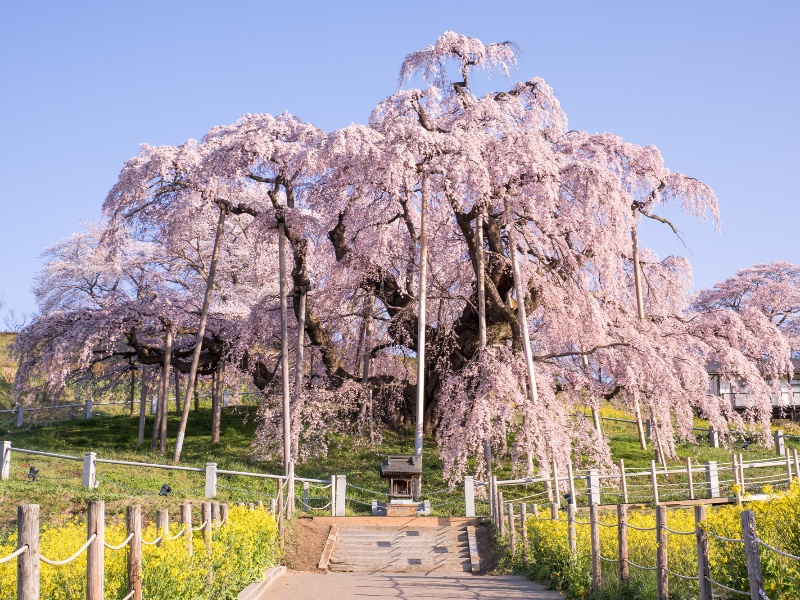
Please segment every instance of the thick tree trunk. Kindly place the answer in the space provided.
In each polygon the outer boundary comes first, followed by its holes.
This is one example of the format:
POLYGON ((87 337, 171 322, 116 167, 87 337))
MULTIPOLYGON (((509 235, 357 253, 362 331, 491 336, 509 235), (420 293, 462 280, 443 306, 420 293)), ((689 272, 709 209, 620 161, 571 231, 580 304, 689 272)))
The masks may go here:
MULTIPOLYGON (((224 225, 227 212, 221 208, 217 225, 210 263, 206 288, 201 311, 193 357, 187 383, 187 390, 186 397, 188 398, 195 386, 202 344, 206 326, 220 246, 224 231, 224 225)), ((175 462, 179 462, 188 420, 189 403, 185 401, 181 415, 181 419, 178 430, 173 458, 175 462)))
POLYGON ((369 381, 373 327, 373 297, 370 292, 365 300, 364 319, 364 338, 362 364, 362 384, 366 393, 365 406, 367 413, 369 424, 369 432, 370 444, 374 444, 373 396, 369 381))
POLYGON ((175 400, 176 414, 180 414, 182 408, 180 396, 180 374, 177 369, 173 369, 174 373, 174 388, 175 400))
POLYGON ((218 417, 219 401, 217 391, 217 373, 216 371, 211 374, 211 443, 213 444, 218 443, 219 439, 216 435, 218 424, 218 417))
POLYGON ((147 395, 147 374, 149 369, 147 365, 141 365, 141 380, 139 413, 138 432, 138 445, 142 445, 144 440, 146 417, 147 395))
POLYGON ((129 416, 133 418, 134 412, 135 384, 136 382, 136 368, 131 364, 130 384, 129 395, 129 399, 130 407, 129 416))
POLYGON ((213 404, 212 427, 211 443, 216 444, 220 442, 221 432, 221 418, 223 405, 224 385, 224 374, 225 362, 220 362, 216 372, 214 372, 212 385, 213 395, 213 404))
MULTIPOLYGON (((509 249, 509 253, 511 260, 515 291, 516 291, 520 334, 528 379, 528 388, 530 400, 533 405, 538 404, 538 393, 531 352, 529 331, 525 305, 526 294, 523 285, 518 261, 515 228, 511 205, 507 195, 505 201, 505 215, 509 249)), ((530 476, 533 472, 533 457, 532 452, 529 448, 526 453, 527 472, 530 476)), ((529 424, 525 424, 525 430, 529 430, 529 424)))
POLYGON ((428 202, 427 175, 423 175, 421 195, 420 255, 418 299, 417 369, 416 417, 415 440, 415 456, 422 456, 423 444, 425 397, 425 356, 426 320, 427 270, 428 238, 428 202))
MULTIPOLYGON (((297 340, 295 362, 295 371, 293 397, 293 403, 296 411, 299 407, 300 395, 302 389, 305 339, 305 318, 306 310, 307 292, 305 288, 300 288, 299 293, 298 306, 297 311, 298 315, 298 323, 297 340)), ((299 450, 299 436, 295 435, 293 439, 292 456, 297 457, 299 450)))

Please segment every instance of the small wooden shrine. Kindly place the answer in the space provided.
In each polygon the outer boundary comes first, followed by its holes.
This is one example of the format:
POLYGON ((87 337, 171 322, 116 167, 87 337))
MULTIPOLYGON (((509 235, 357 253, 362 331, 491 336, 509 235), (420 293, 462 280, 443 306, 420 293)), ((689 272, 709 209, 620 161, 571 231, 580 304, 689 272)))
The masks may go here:
POLYGON ((381 465, 381 477, 389 480, 388 491, 388 500, 387 504, 373 502, 373 513, 389 516, 416 516, 421 513, 425 514, 429 510, 427 503, 420 503, 422 466, 422 457, 418 456, 390 455, 381 465))

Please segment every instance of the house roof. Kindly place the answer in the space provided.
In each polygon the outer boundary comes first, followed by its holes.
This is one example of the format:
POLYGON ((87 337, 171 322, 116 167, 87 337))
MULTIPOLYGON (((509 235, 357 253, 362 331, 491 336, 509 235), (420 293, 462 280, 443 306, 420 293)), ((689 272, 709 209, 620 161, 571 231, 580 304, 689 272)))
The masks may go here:
POLYGON ((387 461, 381 464, 381 477, 389 477, 403 475, 414 475, 422 473, 422 456, 417 456, 391 455, 387 457, 387 461))
MULTIPOLYGON (((706 371, 710 374, 719 374, 723 372, 721 366, 719 362, 712 360, 706 361, 706 371)), ((800 374, 800 358, 791 358, 794 374, 800 374)))

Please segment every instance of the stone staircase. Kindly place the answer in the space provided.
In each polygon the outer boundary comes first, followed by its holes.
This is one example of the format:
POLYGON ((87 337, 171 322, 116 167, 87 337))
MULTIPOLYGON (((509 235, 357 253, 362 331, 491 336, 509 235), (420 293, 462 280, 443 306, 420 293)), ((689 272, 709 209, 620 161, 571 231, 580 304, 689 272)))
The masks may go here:
POLYGON ((331 532, 331 545, 327 569, 334 572, 458 572, 478 570, 477 548, 474 543, 474 531, 469 535, 467 526, 436 526, 432 527, 396 526, 359 526, 341 525, 331 532))

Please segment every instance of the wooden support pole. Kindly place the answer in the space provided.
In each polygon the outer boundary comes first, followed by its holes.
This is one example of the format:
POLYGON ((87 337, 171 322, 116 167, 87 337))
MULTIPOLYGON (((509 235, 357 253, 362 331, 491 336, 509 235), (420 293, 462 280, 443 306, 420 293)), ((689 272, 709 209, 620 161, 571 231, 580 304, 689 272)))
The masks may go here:
POLYGON ((569 503, 577 506, 577 500, 575 487, 574 482, 574 475, 571 460, 567 465, 568 471, 569 489, 570 499, 569 503))
POLYGON ((184 533, 186 545, 186 548, 188 556, 193 556, 193 550, 192 517, 192 506, 190 502, 184 502, 181 506, 181 525, 184 529, 184 533))
POLYGON ((756 525, 753 511, 747 510, 741 513, 741 519, 742 537, 744 543, 751 600, 762 600, 767 597, 763 589, 764 583, 763 578, 758 544, 755 540, 756 536, 756 525))
POLYGON ((127 560, 128 593, 133 592, 132 600, 142 600, 142 539, 141 530, 142 526, 141 511, 141 505, 133 505, 126 508, 126 526, 128 535, 134 534, 129 543, 128 555, 127 560))
POLYGON ((559 505, 554 502, 550 504, 551 519, 557 520, 559 515, 558 516, 559 510, 559 505))
POLYGON ((799 478, 800 480, 800 462, 798 458, 798 453, 797 449, 792 449, 795 477, 799 478))
POLYGON ((627 506, 624 504, 617 505, 618 527, 618 548, 619 574, 621 583, 626 587, 629 583, 630 577, 628 559, 628 539, 627 516, 627 506))
POLYGON ((505 521, 503 511, 504 502, 503 501, 503 493, 498 491, 498 520, 500 535, 503 536, 505 535, 505 521))
POLYGON ((39 600, 40 596, 40 538, 39 505, 33 504, 18 506, 17 513, 18 549, 27 546, 28 549, 17 557, 17 600, 39 600))
POLYGON ((744 495, 746 494, 746 488, 744 472, 745 469, 743 457, 742 453, 739 453, 738 458, 739 473, 739 477, 741 488, 741 494, 744 495))
POLYGON ((166 538, 169 536, 169 517, 167 509, 161 509, 156 511, 156 536, 162 539, 157 543, 157 547, 162 547, 167 540, 166 538))
POLYGON ((217 528, 221 525, 220 510, 220 503, 217 501, 211 501, 211 512, 213 524, 213 528, 217 528))
POLYGON ((792 478, 792 467, 791 460, 790 449, 786 448, 785 451, 785 464, 787 476, 787 480, 789 484, 791 484, 792 478))
POLYGON ((692 461, 691 457, 687 457, 686 460, 687 478, 689 490, 689 499, 694 500, 695 498, 693 481, 692 466, 692 461))
POLYGON ((278 524, 279 535, 281 540, 281 544, 283 544, 284 538, 284 500, 283 496, 284 486, 284 480, 280 479, 278 483, 278 496, 277 500, 278 524))
MULTIPOLYGON (((229 507, 227 503, 220 503, 220 513, 221 525, 227 524, 229 516, 229 507)), ((251 507, 253 506, 251 502, 251 507)), ((253 510, 253 508, 250 509, 253 510)))
POLYGON ((255 510, 255 505, 253 502, 249 502, 251 503, 248 503, 248 508, 250 512, 254 512, 255 510))
POLYGON ((523 554, 522 561, 524 566, 527 566, 528 562, 529 543, 526 524, 527 518, 527 506, 524 502, 520 504, 520 514, 521 528, 522 544, 523 554))
POLYGON ((657 506, 659 503, 658 485, 657 481, 656 466, 655 459, 650 461, 651 480, 653 497, 653 504, 657 506))
POLYGON ((97 534, 97 536, 87 549, 86 574, 87 578, 86 589, 86 600, 104 600, 104 554, 105 504, 103 500, 88 502, 87 521, 87 537, 97 534))
POLYGON ((737 504, 741 505, 742 498, 742 494, 740 478, 740 472, 738 462, 738 455, 733 453, 732 458, 732 467, 734 482, 734 487, 736 488, 735 495, 737 504))
POLYGON ((666 521, 666 506, 656 506, 656 539, 657 543, 656 556, 657 594, 657 600, 668 600, 668 563, 666 521))
POLYGON ((212 525, 211 502, 203 502, 201 506, 201 523, 203 524, 203 528, 202 532, 207 554, 210 554, 211 550, 212 536, 212 525))
POLYGON ((11 455, 11 441, 2 441, 0 444, 0 480, 8 480, 10 475, 11 455))
POLYGON ((514 507, 513 502, 509 502, 507 506, 508 506, 508 518, 509 540, 509 544, 512 561, 516 551, 516 535, 515 528, 514 507))
POLYGON ((310 483, 303 481, 303 493, 301 505, 301 509, 303 513, 309 513, 309 507, 310 483))
POLYGON ((599 509, 597 504, 590 504, 589 508, 590 516, 591 555, 592 571, 592 577, 593 593, 598 594, 602 587, 602 577, 600 553, 601 554, 599 524, 599 509))
POLYGON ((570 550, 570 554, 573 560, 577 557, 576 522, 575 524, 576 511, 576 507, 571 503, 567 505, 568 540, 568 544, 570 550))
POLYGON ((629 502, 628 497, 627 481, 626 477, 624 461, 622 458, 619 462, 620 468, 620 473, 622 489, 623 501, 626 505, 629 502))
POLYGON ((712 600, 712 592, 711 585, 708 579, 710 575, 708 533, 703 529, 702 524, 706 517, 706 506, 702 505, 694 506, 695 528, 695 532, 697 551, 698 572, 699 584, 699 600, 712 600))
POLYGON ((552 472, 554 491, 554 502, 560 505, 561 499, 559 481, 558 467, 556 462, 554 459, 552 462, 552 472))

